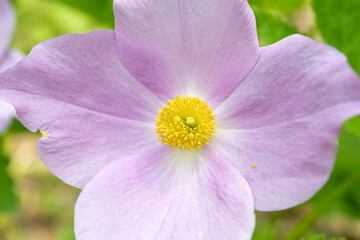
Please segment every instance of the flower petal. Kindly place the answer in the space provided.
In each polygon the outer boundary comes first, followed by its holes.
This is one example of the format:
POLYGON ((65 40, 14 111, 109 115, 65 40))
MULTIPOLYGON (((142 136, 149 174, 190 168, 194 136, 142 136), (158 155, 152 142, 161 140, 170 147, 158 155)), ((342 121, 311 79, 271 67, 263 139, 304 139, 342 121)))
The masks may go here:
POLYGON ((250 239, 254 228, 255 220, 252 195, 247 183, 235 169, 225 160, 210 148, 205 153, 197 153, 181 150, 174 150, 167 146, 161 146, 142 155, 129 157, 125 160, 114 163, 103 169, 86 187, 81 193, 75 208, 75 232, 77 240, 92 239, 182 239, 250 239))
POLYGON ((223 154, 234 164, 249 183, 254 195, 256 209, 265 211, 285 209, 296 205, 309 199, 327 181, 333 165, 337 149, 336 142, 342 122, 348 118, 360 113, 360 80, 346 62, 346 58, 336 50, 328 46, 298 35, 287 38, 275 44, 262 49, 259 61, 253 70, 234 92, 216 111, 218 127, 223 129, 218 130, 213 142, 223 154))
MULTIPOLYGON (((11 122, 12 118, 16 116, 14 108, 9 104, 5 102, 0 101, 0 134, 7 129, 11 122)), ((19 61, 23 58, 23 54, 20 52, 16 50, 11 50, 6 53, 3 57, 3 59, 0 63, 0 72, 1 72, 17 63, 19 61)))
POLYGON ((337 104, 360 100, 360 80, 348 64, 345 56, 332 47, 300 35, 292 35, 275 44, 262 48, 258 63, 252 71, 233 93, 214 111, 217 116, 218 127, 227 128, 236 128, 240 129, 261 127, 274 125, 294 120, 324 110, 337 104))
POLYGON ((120 59, 134 76, 155 93, 164 100, 173 99, 175 95, 193 95, 206 101, 213 108, 225 99, 249 72, 257 60, 259 51, 254 15, 246 0, 194 0, 190 1, 182 0, 114 0, 114 7, 116 26, 116 40, 120 59))
POLYGON ((23 60, 15 66, 2 73, 0 77, 0 98, 10 103, 15 107, 19 120, 28 128, 34 132, 38 129, 47 131, 49 136, 43 131, 45 138, 39 141, 37 147, 41 158, 53 173, 67 183, 77 187, 82 188, 98 171, 109 163, 125 155, 147 150, 158 145, 153 123, 162 104, 160 100, 129 74, 120 63, 117 57, 113 31, 101 30, 84 34, 75 34, 65 35, 45 42, 39 45, 23 60))
POLYGON ((3 55, 8 47, 13 36, 13 33, 15 25, 15 18, 12 6, 11 5, 9 0, 0 0, 0 60, 3 56, 3 55))
POLYGON ((355 107, 350 105, 340 105, 319 113, 292 121, 269 127, 237 130, 218 130, 213 143, 224 156, 231 161, 249 183, 254 195, 256 209, 263 211, 273 211, 286 209, 297 205, 311 198, 326 182, 331 172, 336 155, 337 149, 336 141, 341 123, 355 107))
POLYGON ((7 51, 4 55, 3 58, 0 62, 0 72, 1 72, 14 65, 20 61, 24 56, 20 51, 14 49, 14 50, 7 51))
POLYGON ((13 107, 9 104, 5 102, 0 101, 0 134, 7 129, 11 122, 11 119, 15 116, 15 112, 13 107))

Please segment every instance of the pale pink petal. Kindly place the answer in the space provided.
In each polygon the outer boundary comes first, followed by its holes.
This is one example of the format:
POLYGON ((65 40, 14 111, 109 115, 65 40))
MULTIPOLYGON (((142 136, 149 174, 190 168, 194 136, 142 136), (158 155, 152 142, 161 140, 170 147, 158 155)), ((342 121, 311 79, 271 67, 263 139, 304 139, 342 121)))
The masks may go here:
POLYGON ((194 0, 190 1, 184 0, 114 0, 114 7, 116 26, 116 40, 120 59, 135 77, 164 100, 173 99, 175 95, 181 95, 190 94, 206 100, 213 108, 225 99, 250 71, 258 58, 258 43, 254 15, 246 0, 194 0))
POLYGON ((336 141, 341 123, 353 112, 354 106, 360 111, 360 107, 350 105, 340 105, 318 113, 274 126, 250 129, 222 129, 217 131, 217 137, 213 139, 213 143, 224 156, 230 160, 233 164, 248 181, 254 195, 256 210, 271 211, 287 209, 308 200, 325 184, 331 172, 336 155, 337 149, 336 141))
MULTIPOLYGON (((0 101, 0 134, 8 128, 11 122, 12 118, 16 116, 14 108, 9 104, 5 102, 0 101)), ((16 50, 10 50, 12 51, 8 51, 4 56, 3 54, 3 58, 0 62, 0 72, 1 72, 17 63, 22 57, 23 59, 23 54, 20 52, 16 50)))
POLYGON ((40 129, 48 132, 43 134, 46 139, 42 139, 38 142, 37 149, 42 159, 51 171, 65 182, 77 187, 82 188, 98 171, 111 162, 126 155, 143 151, 158 145, 153 125, 162 103, 148 90, 128 73, 119 61, 116 52, 114 31, 100 30, 83 34, 75 34, 65 35, 45 42, 35 47, 33 51, 23 60, 15 66, 2 73, 0 77, 0 98, 10 103, 15 107, 19 120, 28 128, 33 131, 40 129))
POLYGON ((345 56, 334 48, 324 44, 300 35, 292 35, 272 45, 261 49, 259 61, 253 70, 239 86, 216 110, 218 127, 225 128, 254 128, 274 125, 289 121, 315 113, 338 104, 353 101, 360 101, 360 80, 348 64, 345 56))
POLYGON ((5 52, 8 48, 11 40, 13 36, 13 33, 15 25, 15 18, 12 6, 9 0, 0 0, 0 59, 2 59, 5 52))
POLYGON ((5 102, 0 101, 0 134, 8 128, 10 124, 13 117, 15 117, 15 112, 13 107, 7 103, 5 102))
POLYGON ((255 222, 252 195, 247 183, 236 170, 222 157, 208 147, 205 152, 197 151, 196 153, 188 151, 174 150, 166 146, 161 146, 144 154, 129 157, 106 167, 91 181, 81 193, 75 208, 75 232, 77 240, 100 239, 118 240, 123 239, 150 239, 163 240, 205 239, 209 240, 228 239, 238 239, 245 240, 251 238, 255 222))
POLYGON ((344 56, 336 50, 328 46, 298 35, 287 38, 275 44, 262 49, 259 61, 253 70, 228 99, 216 110, 218 130, 213 142, 219 149, 237 168, 248 181, 254 194, 256 209, 268 211, 289 208, 309 199, 315 192, 319 190, 329 177, 334 161, 337 149, 336 142, 340 128, 344 120, 360 113, 360 80, 349 66, 344 56))
POLYGON ((0 72, 1 72, 14 65, 21 60, 24 56, 24 54, 17 50, 13 49, 13 50, 8 51, 4 54, 2 59, 0 61, 0 72))

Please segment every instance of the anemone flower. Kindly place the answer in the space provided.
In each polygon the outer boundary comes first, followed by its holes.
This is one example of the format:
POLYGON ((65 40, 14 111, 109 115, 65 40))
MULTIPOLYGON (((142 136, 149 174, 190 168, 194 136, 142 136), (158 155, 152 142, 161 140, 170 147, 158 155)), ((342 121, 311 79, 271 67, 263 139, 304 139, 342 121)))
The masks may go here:
POLYGON ((68 184, 83 189, 75 207, 75 233, 78 240, 123 239, 250 239, 255 225, 254 209, 265 211, 286 209, 308 200, 327 180, 332 169, 337 149, 336 141, 342 122, 346 119, 360 113, 360 81, 348 64, 345 56, 333 48, 300 35, 290 36, 270 46, 259 48, 253 11, 245 0, 114 0, 114 9, 116 24, 115 31, 100 30, 83 34, 69 34, 52 39, 37 45, 27 57, 0 76, 0 96, 15 106, 20 121, 33 132, 40 129, 42 136, 37 145, 39 156, 53 173, 68 184))
MULTIPOLYGON (((22 55, 19 51, 15 50, 7 50, 11 40, 13 33, 15 23, 15 19, 12 7, 8 0, 0 0, 0 72, 1 72, 17 63, 22 57, 22 55)), ((14 115, 14 109, 7 103, 0 101, 0 133, 4 131, 8 126, 10 124, 11 120, 14 115)))

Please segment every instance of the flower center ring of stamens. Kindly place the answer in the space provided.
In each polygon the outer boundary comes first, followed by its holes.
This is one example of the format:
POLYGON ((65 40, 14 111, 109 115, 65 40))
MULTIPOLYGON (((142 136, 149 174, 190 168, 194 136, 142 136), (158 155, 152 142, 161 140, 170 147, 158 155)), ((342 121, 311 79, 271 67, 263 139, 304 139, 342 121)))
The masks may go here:
POLYGON ((164 105, 160 111, 155 124, 156 128, 155 130, 161 143, 166 144, 175 148, 187 149, 191 150, 200 149, 203 145, 207 144, 216 131, 215 128, 215 115, 212 114, 212 111, 208 104, 196 97, 181 96, 176 96, 174 100, 168 100, 168 106, 164 105))

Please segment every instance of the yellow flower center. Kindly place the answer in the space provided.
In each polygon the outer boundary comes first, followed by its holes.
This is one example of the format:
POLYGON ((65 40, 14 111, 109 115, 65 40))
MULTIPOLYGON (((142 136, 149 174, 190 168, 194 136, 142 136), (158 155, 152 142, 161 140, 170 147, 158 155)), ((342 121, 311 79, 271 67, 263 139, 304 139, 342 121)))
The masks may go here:
POLYGON ((212 111, 208 104, 196 97, 181 96, 176 96, 174 100, 168 100, 168 106, 164 105, 160 111, 155 124, 156 128, 155 130, 161 143, 166 144, 175 148, 179 148, 192 150, 199 149, 204 145, 207 144, 216 131, 215 128, 215 115, 212 114, 212 111))

